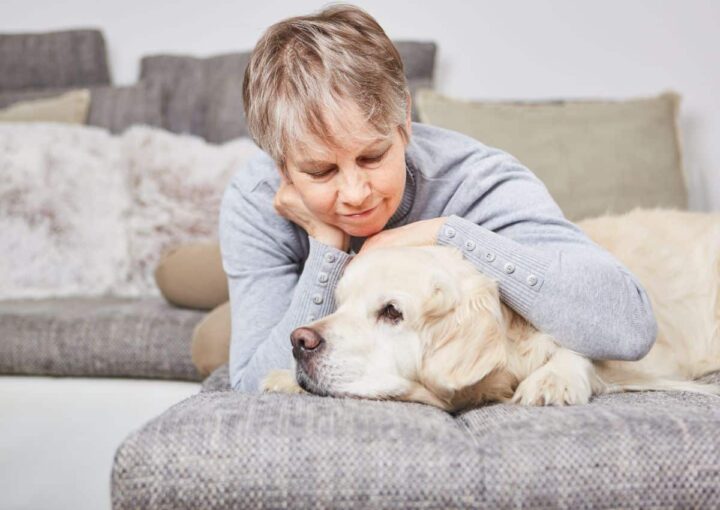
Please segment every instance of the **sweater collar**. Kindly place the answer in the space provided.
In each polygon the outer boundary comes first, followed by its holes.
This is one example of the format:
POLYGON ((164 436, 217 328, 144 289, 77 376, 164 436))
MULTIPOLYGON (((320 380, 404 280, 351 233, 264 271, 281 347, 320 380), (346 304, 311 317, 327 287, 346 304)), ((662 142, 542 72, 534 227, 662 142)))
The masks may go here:
POLYGON ((405 156, 406 166, 406 181, 402 199, 397 209, 385 226, 384 229, 393 228, 400 225, 406 218, 412 208, 414 202, 416 191, 416 171, 406 152, 405 156))

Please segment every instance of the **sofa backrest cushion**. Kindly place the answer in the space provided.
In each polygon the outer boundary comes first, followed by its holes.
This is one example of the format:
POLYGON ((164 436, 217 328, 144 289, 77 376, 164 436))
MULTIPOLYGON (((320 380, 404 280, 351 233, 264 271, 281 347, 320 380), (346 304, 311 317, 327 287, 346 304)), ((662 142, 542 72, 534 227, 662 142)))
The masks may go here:
POLYGON ((34 88, 66 88, 96 85, 107 85, 111 83, 103 34, 99 29, 80 29, 37 33, 0 34, 0 91, 34 88))
MULTIPOLYGON (((198 135, 213 143, 219 143, 248 134, 243 108, 242 95, 242 85, 244 72, 250 57, 250 52, 239 52, 203 58, 183 55, 154 55, 143 57, 141 63, 140 80, 159 82, 163 91, 163 127, 175 133, 188 133, 198 135)), ((432 87, 436 46, 434 42, 398 41, 396 45, 403 61, 411 93, 422 87, 432 87)), ((413 100, 413 119, 418 119, 413 100)))

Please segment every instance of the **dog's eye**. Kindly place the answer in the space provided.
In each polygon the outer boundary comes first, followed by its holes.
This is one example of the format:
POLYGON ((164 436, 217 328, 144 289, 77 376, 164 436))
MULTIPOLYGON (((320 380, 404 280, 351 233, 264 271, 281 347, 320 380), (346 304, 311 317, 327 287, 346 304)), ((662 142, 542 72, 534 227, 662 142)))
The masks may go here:
POLYGON ((379 310, 378 317, 389 321, 394 324, 396 324, 403 320, 403 316, 401 312, 396 307, 393 303, 387 303, 379 310))

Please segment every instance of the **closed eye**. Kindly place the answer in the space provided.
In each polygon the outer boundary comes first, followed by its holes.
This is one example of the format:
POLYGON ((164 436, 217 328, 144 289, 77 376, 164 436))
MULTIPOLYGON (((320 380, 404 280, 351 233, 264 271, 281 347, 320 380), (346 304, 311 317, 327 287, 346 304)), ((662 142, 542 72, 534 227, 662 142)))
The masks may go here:
POLYGON ((396 307, 394 303, 388 302, 382 306, 378 312, 378 319, 383 320, 392 324, 397 324, 403 320, 403 315, 401 311, 396 307))
MULTIPOLYGON (((389 152, 389 148, 382 153, 376 156, 361 156, 358 160, 361 164, 366 165, 372 165, 380 163, 387 154, 389 152)), ((306 172, 314 179, 320 179, 325 177, 329 175, 334 172, 338 168, 333 167, 329 169, 321 172, 306 172)))
POLYGON ((316 178, 320 178, 324 177, 328 175, 334 171, 334 169, 330 169, 328 170, 323 172, 317 173, 310 173, 311 177, 316 178))
POLYGON ((376 156, 368 157, 363 157, 359 158, 362 163, 367 164, 374 164, 380 162, 384 157, 387 153, 389 151, 386 151, 381 154, 376 156))

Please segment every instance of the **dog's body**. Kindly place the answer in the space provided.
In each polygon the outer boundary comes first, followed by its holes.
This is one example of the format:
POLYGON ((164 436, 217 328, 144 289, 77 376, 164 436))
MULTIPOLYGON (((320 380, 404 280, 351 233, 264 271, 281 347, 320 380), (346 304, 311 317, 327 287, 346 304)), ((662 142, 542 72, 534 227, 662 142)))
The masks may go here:
POLYGON ((720 394, 720 387, 691 381, 707 373, 720 370, 720 215, 656 209, 638 209, 621 216, 606 216, 577 223, 591 239, 611 253, 638 278, 650 298, 658 325, 658 336, 652 350, 639 361, 591 360, 561 346, 550 336, 539 331, 498 299, 497 283, 482 275, 457 249, 441 246, 376 249, 352 262, 337 287, 338 307, 336 312, 293 333, 294 354, 298 362, 296 377, 286 371, 272 371, 262 386, 269 391, 302 392, 297 383, 313 393, 424 402, 452 412, 492 401, 539 405, 583 404, 594 394, 639 390, 678 390, 720 394), (305 350, 302 337, 310 332, 329 345, 323 350, 305 350), (378 303, 393 303, 392 321, 378 311, 378 303), (376 298, 374 302, 361 299, 363 291, 376 298), (378 265, 384 265, 389 270, 384 276, 378 265), (425 264, 427 276, 417 269, 425 264), (416 268, 408 259, 417 259, 416 268))

